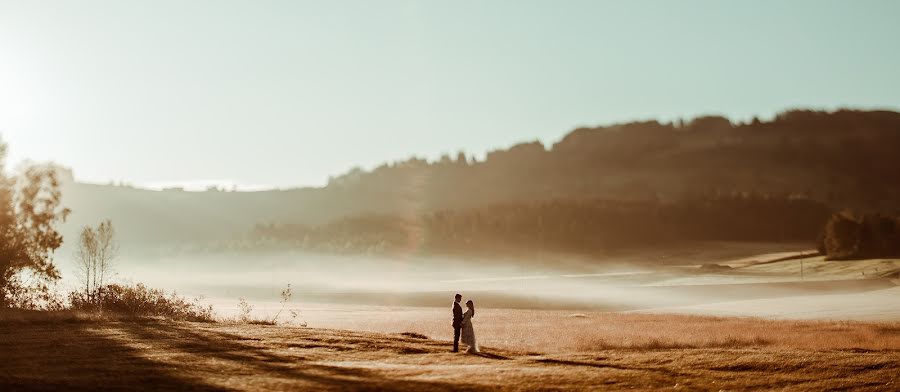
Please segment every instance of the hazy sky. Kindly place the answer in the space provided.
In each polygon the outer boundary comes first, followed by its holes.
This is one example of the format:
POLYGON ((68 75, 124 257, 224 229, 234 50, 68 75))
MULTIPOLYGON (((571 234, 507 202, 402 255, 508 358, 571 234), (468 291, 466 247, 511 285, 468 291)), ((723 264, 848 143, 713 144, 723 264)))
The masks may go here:
POLYGON ((328 177, 358 165, 366 168, 416 154, 431 158, 461 150, 480 155, 487 150, 535 138, 551 144, 573 127, 647 118, 670 119, 702 113, 722 113, 736 118, 767 117, 787 107, 900 107, 900 1, 630 1, 368 1, 124 1, 0 1, 0 134, 10 144, 12 164, 24 158, 55 161, 73 168, 78 179, 95 182, 121 180, 140 185, 217 181, 249 186, 323 185, 328 177))

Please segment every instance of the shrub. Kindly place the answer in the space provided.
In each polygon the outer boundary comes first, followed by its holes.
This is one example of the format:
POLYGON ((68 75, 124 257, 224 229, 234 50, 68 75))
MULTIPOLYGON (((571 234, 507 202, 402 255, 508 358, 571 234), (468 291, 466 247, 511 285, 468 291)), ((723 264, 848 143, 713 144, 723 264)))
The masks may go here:
POLYGON ((842 212, 831 216, 825 226, 822 238, 822 247, 828 259, 845 259, 855 257, 859 252, 859 246, 861 234, 861 226, 858 221, 858 217, 849 212, 842 212))
MULTIPOLYGON (((55 288, 55 284, 42 279, 23 279, 19 276, 14 276, 10 285, 8 285, 6 295, 6 307, 22 310, 41 311, 60 311, 65 309, 65 299, 55 288)), ((0 311, 4 310, 4 306, 0 306, 0 311)))
POLYGON ((820 246, 829 260, 837 260, 884 257, 900 257, 900 217, 895 217, 878 214, 857 214, 849 212, 834 214, 827 222, 820 241, 820 246))
POLYGON ((98 288, 93 292, 72 292, 69 296, 70 305, 72 309, 92 312, 106 312, 119 315, 137 317, 159 317, 174 320, 210 322, 215 321, 214 313, 211 305, 204 306, 199 304, 199 300, 190 301, 173 293, 167 294, 164 290, 149 288, 142 284, 130 285, 110 284, 98 288))
POLYGON ((238 317, 238 321, 246 323, 250 323, 253 319, 251 313, 253 310, 253 306, 248 303, 244 297, 240 297, 238 306, 240 310, 240 313, 238 317))
POLYGON ((236 318, 235 321, 242 323, 254 325, 276 325, 275 319, 270 320, 266 319, 256 318, 252 315, 252 313, 254 306, 248 303, 245 298, 241 297, 240 296, 238 306, 239 310, 239 314, 236 318))

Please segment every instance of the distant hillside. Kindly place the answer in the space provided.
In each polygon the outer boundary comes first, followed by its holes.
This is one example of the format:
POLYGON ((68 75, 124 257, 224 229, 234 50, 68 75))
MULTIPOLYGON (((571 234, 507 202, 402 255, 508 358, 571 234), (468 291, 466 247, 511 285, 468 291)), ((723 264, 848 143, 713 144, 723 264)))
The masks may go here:
POLYGON ((573 130, 548 149, 538 142, 520 144, 487 154, 485 161, 476 161, 461 155, 430 162, 417 158, 383 165, 371 171, 355 170, 333 178, 326 187, 256 192, 198 192, 141 190, 128 187, 69 183, 64 190, 65 203, 75 211, 63 231, 72 239, 78 227, 110 217, 117 225, 125 246, 151 247, 224 240, 244 236, 257 224, 276 223, 318 225, 357 215, 378 214, 414 217, 438 210, 479 208, 498 203, 561 200, 637 200, 672 201, 700 195, 748 193, 810 199, 835 208, 892 209, 900 204, 900 113, 885 111, 851 111, 823 112, 795 110, 780 114, 772 121, 735 124, 722 117, 704 116, 682 124, 664 124, 652 121, 573 130))
POLYGON ((223 192, 219 191, 191 192, 177 190, 155 191, 122 186, 69 183, 64 185, 63 193, 64 203, 73 210, 63 229, 64 238, 75 238, 79 228, 88 225, 93 225, 105 218, 113 220, 124 247, 156 247, 225 240, 238 237, 260 222, 322 222, 331 218, 329 205, 335 202, 324 189, 301 189, 285 191, 247 192, 223 192))

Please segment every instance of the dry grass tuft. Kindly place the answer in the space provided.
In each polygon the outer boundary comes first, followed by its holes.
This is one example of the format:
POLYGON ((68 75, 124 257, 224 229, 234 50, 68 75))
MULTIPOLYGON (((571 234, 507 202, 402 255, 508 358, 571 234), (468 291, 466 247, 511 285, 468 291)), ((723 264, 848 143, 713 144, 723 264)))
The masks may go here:
POLYGON ((248 321, 247 320, 246 324, 255 325, 265 325, 272 326, 277 324, 274 320, 262 319, 252 319, 248 321))
POLYGON ((77 323, 92 323, 112 321, 163 320, 163 318, 159 317, 149 317, 126 315, 111 313, 104 313, 75 310, 46 311, 34 310, 9 309, 2 309, 0 312, 0 323, 11 324, 54 324, 77 323))
POLYGON ((415 339, 430 339, 425 335, 413 332, 404 332, 400 334, 400 335, 408 337, 415 339))
POLYGON ((103 316, 92 313, 76 311, 44 311, 11 309, 4 309, 0 311, 0 322, 7 324, 18 323, 32 323, 36 324, 43 323, 64 323, 90 321, 98 319, 103 316))
POLYGON ((199 298, 191 301, 174 293, 168 293, 163 290, 152 288, 139 283, 134 285, 124 284, 111 284, 99 287, 95 291, 88 293, 77 291, 69 293, 70 309, 80 311, 99 313, 109 313, 129 317, 155 317, 183 321, 215 322, 215 316, 211 305, 201 305, 199 298))

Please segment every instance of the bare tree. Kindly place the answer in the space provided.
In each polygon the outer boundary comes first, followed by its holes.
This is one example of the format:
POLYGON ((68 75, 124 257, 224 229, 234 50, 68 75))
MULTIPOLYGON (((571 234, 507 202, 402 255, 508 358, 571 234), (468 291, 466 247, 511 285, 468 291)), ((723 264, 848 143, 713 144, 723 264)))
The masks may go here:
POLYGON ((96 250, 96 233, 92 227, 84 227, 81 232, 79 238, 76 251, 76 261, 79 272, 79 277, 86 296, 89 296, 95 285, 92 278, 94 277, 93 269, 96 264, 95 260, 96 250))
POLYGON ((91 227, 83 227, 76 250, 76 261, 79 269, 82 287, 89 298, 99 293, 112 272, 113 262, 117 256, 119 248, 115 235, 115 230, 110 220, 104 220, 96 229, 91 227))
POLYGON ((99 271, 99 283, 101 287, 104 285, 108 276, 112 271, 112 267, 113 261, 118 255, 119 248, 117 240, 115 238, 115 230, 110 220, 106 220, 100 224, 97 230, 97 239, 99 262, 100 266, 99 271))

